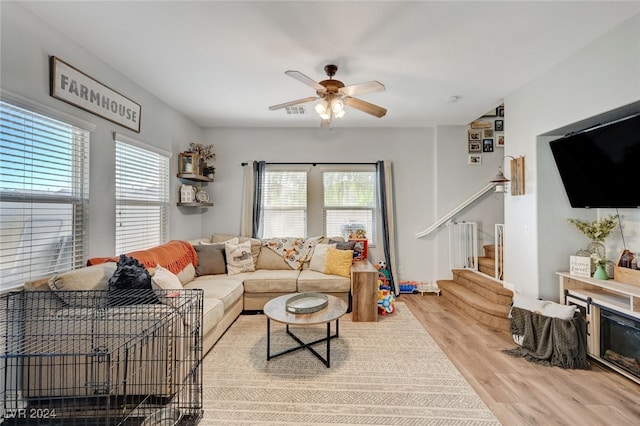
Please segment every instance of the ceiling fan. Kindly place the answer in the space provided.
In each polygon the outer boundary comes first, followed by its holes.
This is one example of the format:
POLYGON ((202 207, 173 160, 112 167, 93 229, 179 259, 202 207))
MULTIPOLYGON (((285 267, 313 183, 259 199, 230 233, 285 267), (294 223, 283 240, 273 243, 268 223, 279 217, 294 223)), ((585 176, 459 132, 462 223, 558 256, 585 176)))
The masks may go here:
POLYGON ((317 96, 312 96, 268 107, 271 111, 317 100, 322 99, 315 107, 316 112, 321 116, 321 127, 330 126, 333 118, 341 118, 345 113, 344 109, 346 105, 379 118, 383 117, 388 111, 384 108, 353 97, 353 95, 380 91, 384 91, 385 87, 382 83, 375 81, 346 86, 341 81, 333 79, 338 69, 337 65, 330 64, 323 67, 329 79, 317 82, 298 71, 287 70, 285 74, 315 89, 317 96))

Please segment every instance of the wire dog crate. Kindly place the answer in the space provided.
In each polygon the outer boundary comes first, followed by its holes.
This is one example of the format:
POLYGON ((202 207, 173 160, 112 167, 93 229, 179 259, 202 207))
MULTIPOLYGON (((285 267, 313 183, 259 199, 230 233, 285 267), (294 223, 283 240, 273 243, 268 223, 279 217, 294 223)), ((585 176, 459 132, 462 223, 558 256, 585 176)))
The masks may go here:
POLYGON ((115 291, 22 291, 0 295, 0 425, 7 425, 196 425, 202 416, 202 327, 203 305, 202 290, 119 290, 115 291))

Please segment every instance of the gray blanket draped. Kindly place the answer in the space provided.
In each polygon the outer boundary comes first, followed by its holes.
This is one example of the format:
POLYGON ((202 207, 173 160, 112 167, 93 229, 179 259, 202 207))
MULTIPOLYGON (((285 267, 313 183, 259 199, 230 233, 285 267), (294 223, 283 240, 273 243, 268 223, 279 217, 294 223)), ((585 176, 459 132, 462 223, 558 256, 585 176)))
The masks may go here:
POLYGON ((590 365, 587 359, 586 350, 586 323, 578 312, 572 319, 566 320, 544 316, 521 308, 512 307, 511 314, 511 333, 524 336, 522 346, 502 351, 513 356, 518 356, 543 365, 551 365, 569 369, 590 369, 590 365))

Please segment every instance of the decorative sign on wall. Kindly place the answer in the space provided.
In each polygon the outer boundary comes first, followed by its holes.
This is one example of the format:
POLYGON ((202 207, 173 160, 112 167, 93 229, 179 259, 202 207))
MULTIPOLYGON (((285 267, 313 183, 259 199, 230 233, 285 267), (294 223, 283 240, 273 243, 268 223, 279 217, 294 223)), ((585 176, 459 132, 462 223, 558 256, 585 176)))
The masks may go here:
POLYGON ((137 132, 140 133, 141 106, 92 78, 56 57, 50 56, 50 95, 56 98, 137 132))

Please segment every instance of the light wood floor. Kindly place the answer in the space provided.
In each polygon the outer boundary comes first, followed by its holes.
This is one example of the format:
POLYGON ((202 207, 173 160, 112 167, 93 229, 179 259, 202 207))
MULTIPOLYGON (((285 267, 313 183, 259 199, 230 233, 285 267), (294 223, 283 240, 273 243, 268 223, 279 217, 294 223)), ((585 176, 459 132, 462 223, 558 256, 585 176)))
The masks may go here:
POLYGON ((477 322, 442 298, 435 295, 403 295, 397 300, 405 303, 496 416, 505 425, 640 425, 640 385, 590 360, 592 364, 592 370, 566 370, 556 367, 546 367, 504 354, 501 350, 516 347, 508 333, 490 329, 477 322))

